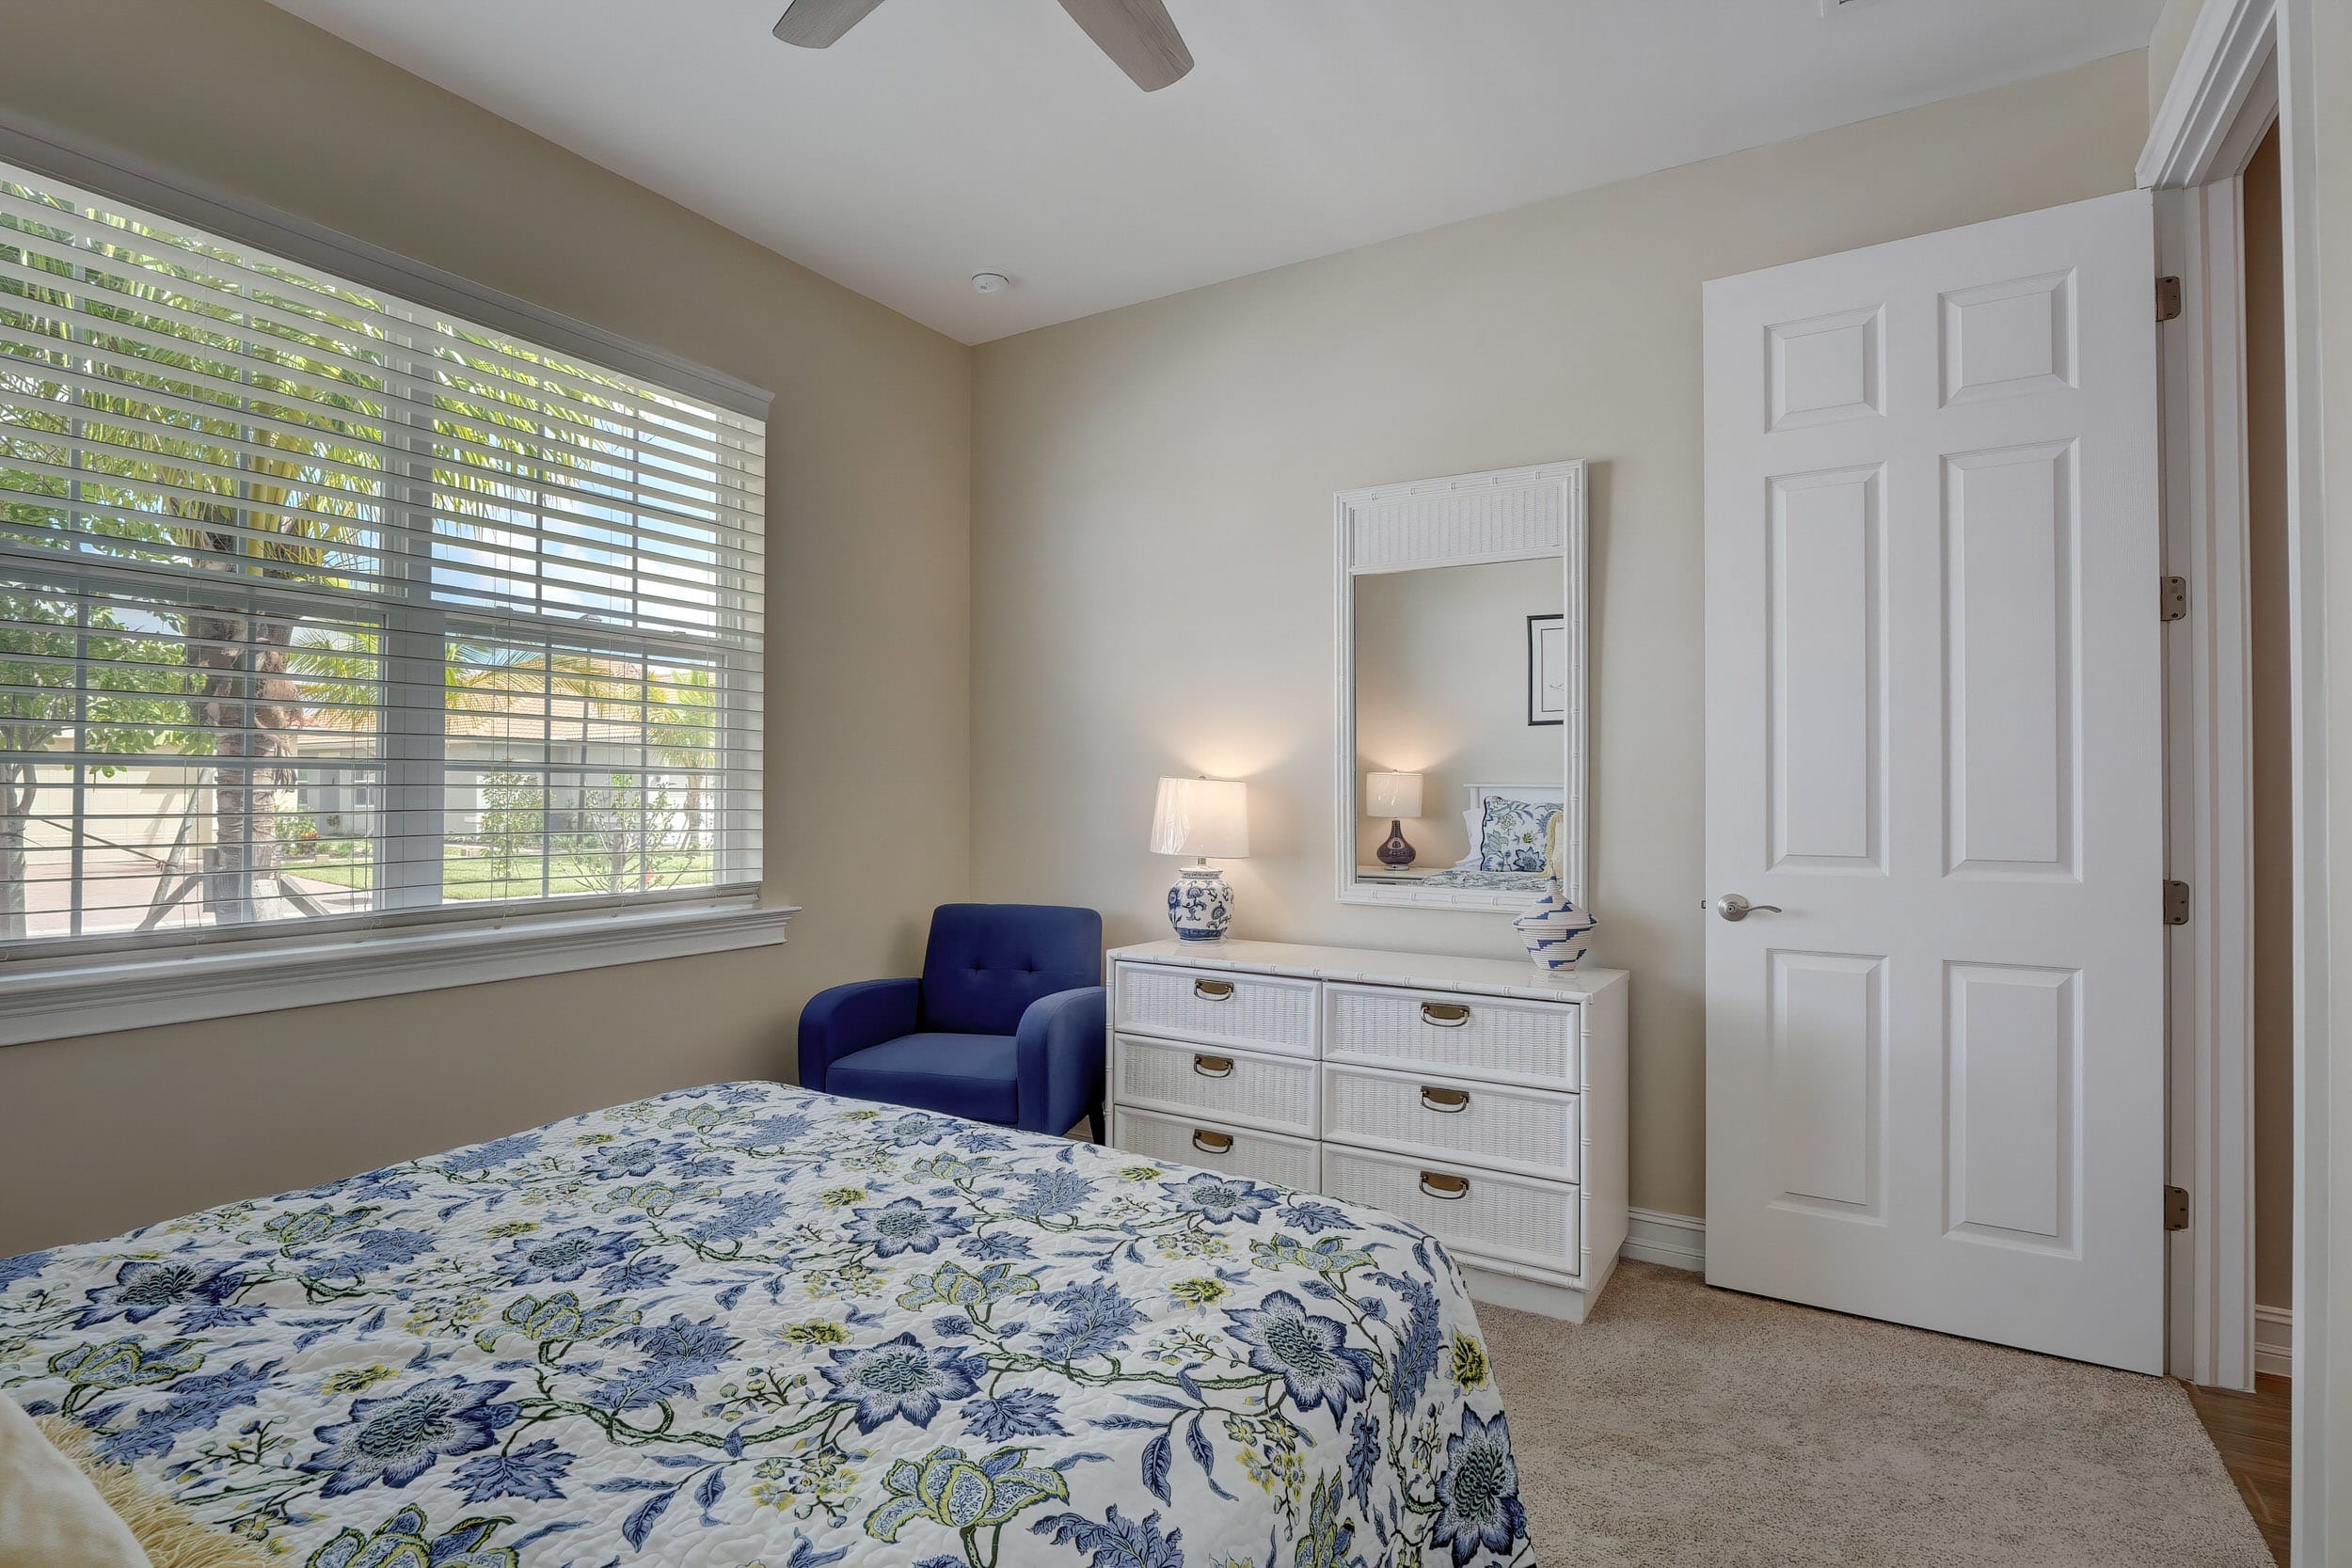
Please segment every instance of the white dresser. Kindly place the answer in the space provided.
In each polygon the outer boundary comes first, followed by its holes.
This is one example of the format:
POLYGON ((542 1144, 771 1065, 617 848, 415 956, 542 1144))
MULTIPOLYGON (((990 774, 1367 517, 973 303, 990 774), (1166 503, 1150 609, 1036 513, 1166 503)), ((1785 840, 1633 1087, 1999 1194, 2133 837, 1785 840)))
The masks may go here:
POLYGON ((1204 945, 1168 940, 1112 950, 1109 1015, 1112 1141, 1122 1149, 1324 1193, 1384 1210, 1437 1234, 1449 1247, 1476 1298, 1578 1322, 1606 1282, 1627 1231, 1628 975, 1600 968, 1553 975, 1517 961, 1234 941, 1204 945))

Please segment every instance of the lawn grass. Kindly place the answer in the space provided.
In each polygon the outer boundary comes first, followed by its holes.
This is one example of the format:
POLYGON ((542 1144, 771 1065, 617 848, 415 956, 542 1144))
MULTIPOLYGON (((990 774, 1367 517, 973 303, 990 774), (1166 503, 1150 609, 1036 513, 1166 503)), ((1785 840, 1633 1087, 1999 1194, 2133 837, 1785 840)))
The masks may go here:
MULTIPOLYGON (((459 900, 543 895, 538 861, 519 855, 504 867, 493 857, 469 853, 453 846, 445 847, 442 869, 443 899, 459 900)), ((546 895, 611 892, 609 871, 601 862, 585 857, 558 855, 549 859, 546 895)), ((303 879, 352 889, 369 889, 375 883, 373 861, 324 859, 320 860, 280 860, 278 869, 303 879)), ((711 862, 707 855, 672 854, 654 857, 650 881, 656 887, 689 885, 707 879, 711 862)))

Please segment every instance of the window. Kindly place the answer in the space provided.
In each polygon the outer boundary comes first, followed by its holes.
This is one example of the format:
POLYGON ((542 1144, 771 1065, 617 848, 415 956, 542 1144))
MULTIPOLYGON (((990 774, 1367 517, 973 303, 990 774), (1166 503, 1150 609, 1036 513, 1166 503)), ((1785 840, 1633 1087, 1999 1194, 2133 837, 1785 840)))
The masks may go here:
POLYGON ((759 880, 763 421, 0 163, 0 952, 26 956, 198 934, 239 934, 749 894, 759 880))

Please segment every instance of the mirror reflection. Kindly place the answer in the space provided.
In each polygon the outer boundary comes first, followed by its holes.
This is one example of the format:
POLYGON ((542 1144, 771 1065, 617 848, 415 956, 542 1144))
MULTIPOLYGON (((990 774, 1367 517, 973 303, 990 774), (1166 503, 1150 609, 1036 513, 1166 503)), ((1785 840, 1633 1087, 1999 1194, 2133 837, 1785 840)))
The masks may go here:
POLYGON ((1543 889, 1548 830, 1564 804, 1564 721, 1570 700, 1562 561, 1552 557, 1358 575, 1352 579, 1357 884, 1537 894, 1543 889))

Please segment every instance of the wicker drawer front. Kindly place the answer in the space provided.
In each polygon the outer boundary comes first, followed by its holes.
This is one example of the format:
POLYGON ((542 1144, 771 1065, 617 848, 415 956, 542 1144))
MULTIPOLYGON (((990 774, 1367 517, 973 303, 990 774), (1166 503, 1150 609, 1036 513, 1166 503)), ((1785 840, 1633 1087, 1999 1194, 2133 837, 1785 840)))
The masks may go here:
POLYGON ((1279 1135, 1120 1107, 1115 1113, 1114 1141, 1119 1148, 1164 1164, 1200 1167, 1251 1178, 1299 1190, 1311 1192, 1317 1185, 1319 1156, 1317 1145, 1279 1135))
POLYGON ((1121 1035, 1117 1040, 1118 1084, 1115 1098, 1121 1104, 1141 1104, 1180 1114, 1196 1113, 1217 1119, 1310 1137, 1316 1135, 1316 1065, 1309 1058, 1229 1052, 1221 1053, 1207 1048, 1121 1035))
POLYGON ((1475 1078, 1489 1077, 1565 1090, 1581 1089, 1581 1016, 1575 1004, 1503 999, 1473 994, 1329 984, 1326 985, 1326 1058, 1475 1078))
POLYGON ((1551 1180, 1573 1181, 1580 1180, 1581 1128, 1579 1097, 1555 1092, 1427 1076, 1404 1077, 1379 1070, 1331 1063, 1323 1069, 1323 1136, 1333 1140, 1509 1169, 1551 1180))
POLYGON ((1323 1190, 1331 1196, 1377 1208, 1434 1233, 1450 1247, 1473 1256, 1484 1256, 1575 1275, 1581 1273, 1581 1189, 1577 1186, 1495 1174, 1482 1169, 1375 1153, 1327 1143, 1323 1146, 1323 1190))
POLYGON ((1120 1030, 1244 1048, 1311 1055, 1316 1052, 1316 981, 1134 963, 1118 965, 1116 1026, 1120 1030))

